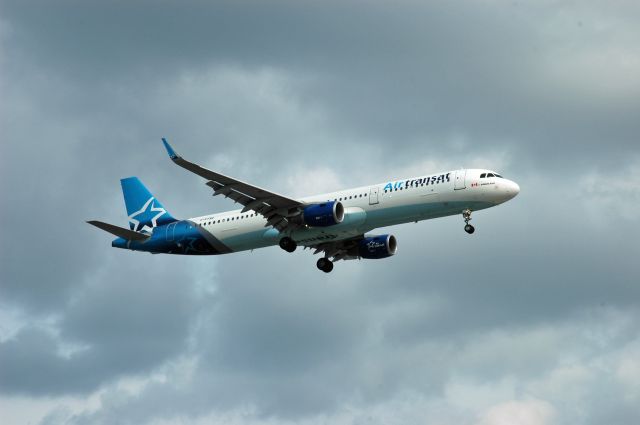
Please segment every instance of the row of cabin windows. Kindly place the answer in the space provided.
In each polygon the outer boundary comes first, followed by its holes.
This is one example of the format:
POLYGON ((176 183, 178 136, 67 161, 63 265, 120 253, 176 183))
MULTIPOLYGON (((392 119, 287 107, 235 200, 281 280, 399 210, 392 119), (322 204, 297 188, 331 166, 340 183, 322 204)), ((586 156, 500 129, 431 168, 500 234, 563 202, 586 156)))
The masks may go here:
POLYGON ((366 197, 368 195, 365 193, 363 194, 359 194, 348 196, 348 197, 346 196, 334 199, 334 203, 336 201, 341 201, 350 199, 366 197))
POLYGON ((480 176, 480 178, 484 178, 495 177, 502 178, 502 176, 496 173, 482 173, 480 176))
MULTIPOLYGON (((256 213, 251 213, 253 214, 242 215, 224 219, 220 219, 202 223, 200 223, 200 226, 207 225, 218 224, 222 222, 226 222, 233 221, 237 219, 239 220, 244 218, 253 217, 257 215, 256 213)), ((366 197, 366 193, 364 194, 360 194, 342 197, 334 199, 334 201, 340 201, 350 199, 366 197)))
POLYGON ((236 216, 224 219, 213 220, 211 221, 200 223, 200 226, 207 225, 217 224, 232 221, 243 219, 256 216, 258 214, 254 213, 249 214, 237 216, 236 216))

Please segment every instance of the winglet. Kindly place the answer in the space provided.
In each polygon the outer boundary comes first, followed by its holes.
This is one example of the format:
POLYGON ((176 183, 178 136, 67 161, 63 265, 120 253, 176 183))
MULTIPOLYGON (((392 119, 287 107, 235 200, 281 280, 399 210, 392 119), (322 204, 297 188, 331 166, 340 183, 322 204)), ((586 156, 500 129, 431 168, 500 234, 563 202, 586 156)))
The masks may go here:
POLYGON ((162 141, 171 159, 173 160, 180 157, 178 155, 164 137, 163 139, 162 137, 162 141))

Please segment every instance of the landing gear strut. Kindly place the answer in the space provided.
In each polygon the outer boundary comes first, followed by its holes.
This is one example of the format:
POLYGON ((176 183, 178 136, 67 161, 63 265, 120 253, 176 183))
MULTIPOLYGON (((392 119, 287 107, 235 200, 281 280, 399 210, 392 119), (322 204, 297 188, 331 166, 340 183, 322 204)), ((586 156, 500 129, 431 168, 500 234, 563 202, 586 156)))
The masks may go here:
POLYGON ((283 237, 279 242, 279 246, 284 250, 290 253, 295 251, 297 247, 297 243, 292 239, 289 237, 283 237))
POLYGON ((475 230, 474 226, 470 225, 469 222, 471 219, 471 211, 470 209, 466 209, 462 212, 465 223, 464 230, 469 234, 473 234, 475 230))
POLYGON ((327 258, 321 257, 323 258, 318 259, 317 264, 318 269, 327 273, 331 272, 333 269, 333 262, 331 261, 327 258))

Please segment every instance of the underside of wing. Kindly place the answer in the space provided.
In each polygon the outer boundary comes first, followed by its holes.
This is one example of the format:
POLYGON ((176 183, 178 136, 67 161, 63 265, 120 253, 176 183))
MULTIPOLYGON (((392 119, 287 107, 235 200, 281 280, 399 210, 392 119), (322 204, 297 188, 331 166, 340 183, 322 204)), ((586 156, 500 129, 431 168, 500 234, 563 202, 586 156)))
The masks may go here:
POLYGON ((340 260, 361 259, 377 259, 386 258, 395 255, 397 251, 397 241, 394 235, 389 234, 377 235, 365 235, 361 234, 347 239, 323 242, 316 244, 306 246, 315 250, 314 255, 323 252, 325 258, 330 259, 334 262, 340 260))
POLYGON ((295 223, 290 219, 300 214, 306 204, 300 202, 241 181, 205 168, 186 160, 177 154, 163 137, 163 142, 172 161, 178 165, 208 180, 206 184, 212 188, 214 196, 222 195, 244 206, 242 213, 252 210, 268 219, 266 226, 272 226, 282 232, 298 228, 300 224, 295 223))
POLYGON ((309 245, 304 248, 314 249, 313 255, 324 253, 325 258, 331 258, 333 262, 343 260, 359 259, 361 257, 357 253, 359 243, 364 239, 364 235, 360 235, 350 238, 336 241, 324 242, 312 245, 309 245))

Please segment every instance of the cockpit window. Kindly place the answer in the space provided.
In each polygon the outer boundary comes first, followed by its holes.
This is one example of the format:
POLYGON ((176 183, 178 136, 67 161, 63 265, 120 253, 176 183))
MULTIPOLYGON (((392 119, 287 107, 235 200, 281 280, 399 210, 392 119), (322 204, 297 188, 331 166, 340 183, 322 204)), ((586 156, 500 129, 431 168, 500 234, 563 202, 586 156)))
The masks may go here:
POLYGON ((486 173, 482 173, 480 176, 480 178, 485 178, 486 177, 486 173))
POLYGON ((495 177, 502 178, 502 176, 498 174, 495 174, 495 177))
POLYGON ((490 177, 495 177, 493 173, 487 173, 487 177, 489 178, 490 177))

